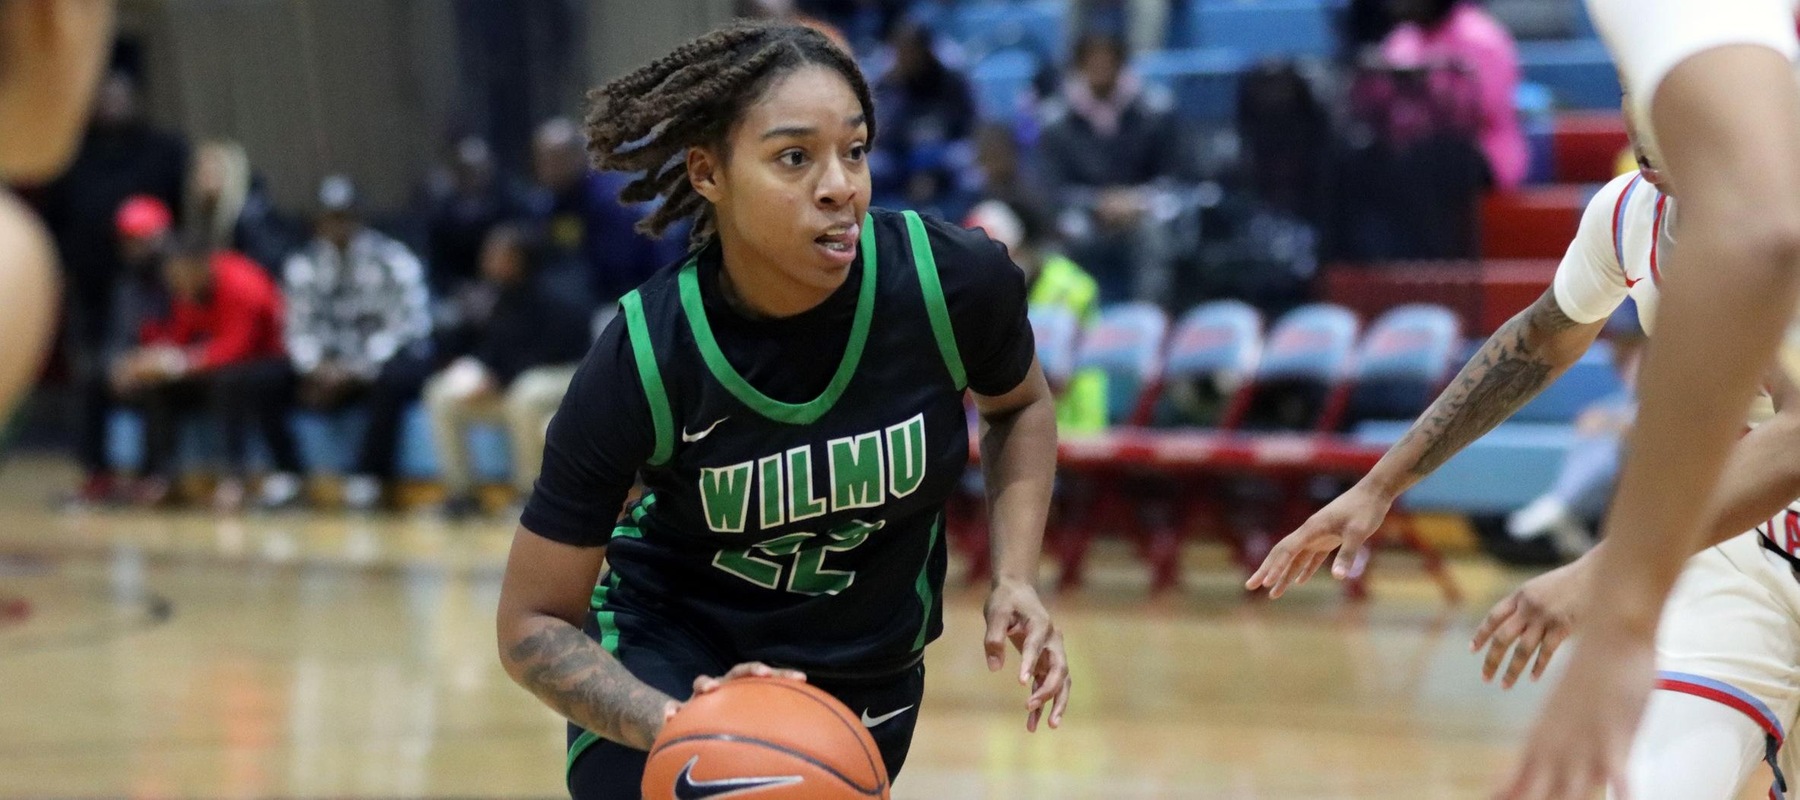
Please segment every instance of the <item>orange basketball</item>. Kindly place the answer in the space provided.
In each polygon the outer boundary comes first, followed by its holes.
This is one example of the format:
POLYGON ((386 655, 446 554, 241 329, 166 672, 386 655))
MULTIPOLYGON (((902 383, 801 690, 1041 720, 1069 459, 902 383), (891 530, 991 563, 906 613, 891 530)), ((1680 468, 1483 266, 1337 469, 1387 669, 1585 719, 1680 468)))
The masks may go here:
POLYGON ((667 724, 651 749, 641 789, 645 800, 699 800, 725 796, 759 800, 863 800, 889 797, 888 779, 878 748, 859 717, 826 692, 802 682, 776 678, 751 677, 729 681, 716 690, 689 701, 667 724))

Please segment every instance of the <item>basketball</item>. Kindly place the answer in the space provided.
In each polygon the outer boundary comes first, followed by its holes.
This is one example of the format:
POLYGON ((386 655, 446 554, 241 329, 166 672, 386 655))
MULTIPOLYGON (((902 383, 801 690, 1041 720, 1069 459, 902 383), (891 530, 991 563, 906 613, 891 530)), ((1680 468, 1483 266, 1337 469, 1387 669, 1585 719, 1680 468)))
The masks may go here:
POLYGON ((651 749, 641 789, 645 800, 680 800, 752 792, 760 800, 844 800, 889 797, 888 779, 877 747, 858 717, 835 698, 808 684, 788 679, 751 677, 729 681, 716 690, 689 701, 668 723, 651 749))

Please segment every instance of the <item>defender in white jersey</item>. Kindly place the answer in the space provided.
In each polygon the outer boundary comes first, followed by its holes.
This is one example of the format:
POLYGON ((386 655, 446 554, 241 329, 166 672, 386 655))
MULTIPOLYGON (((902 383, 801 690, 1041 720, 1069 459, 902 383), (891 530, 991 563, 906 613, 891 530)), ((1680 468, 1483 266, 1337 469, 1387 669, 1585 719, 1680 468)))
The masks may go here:
MULTIPOLYGON (((1800 295, 1800 84, 1794 77, 1796 0, 1588 0, 1590 11, 1636 102, 1630 104, 1657 159, 1682 191, 1681 252, 1670 259, 1659 317, 1663 336, 1651 345, 1639 376, 1639 413, 1603 537, 1609 542, 1596 559, 1583 604, 1583 634, 1499 796, 1515 800, 1582 799, 1600 784, 1625 790, 1632 742, 1657 679, 1659 613, 1708 523, 1705 515, 1720 503, 1721 479, 1747 400, 1775 357, 1800 295)), ((1790 371, 1800 367, 1799 348, 1781 347, 1790 371)), ((1657 791, 1638 780, 1638 791, 1657 791)))
MULTIPOLYGON (((1691 558, 1664 616, 1657 646, 1659 688, 1634 750, 1631 770, 1634 800, 1731 800, 1759 761, 1769 760, 1779 776, 1797 774, 1783 742, 1800 714, 1800 584, 1790 563, 1800 551, 1800 502, 1780 508, 1800 494, 1800 459, 1778 457, 1800 446, 1800 408, 1787 403, 1781 416, 1765 394, 1751 408, 1752 422, 1767 422, 1743 440, 1726 478, 1728 507, 1710 516, 1730 534, 1710 537, 1718 544, 1691 558)), ((1675 200, 1658 188, 1665 180, 1640 150, 1641 171, 1612 180, 1593 197, 1550 287, 1540 299, 1500 328, 1407 434, 1364 479, 1280 543, 1247 585, 1276 594, 1305 579, 1341 544, 1340 576, 1349 569, 1399 493, 1530 400, 1591 346, 1609 316, 1631 297, 1647 333, 1655 334, 1661 287, 1674 245, 1675 200)), ((1503 682, 1509 688, 1536 656, 1535 679, 1568 633, 1572 605, 1605 543, 1593 554, 1534 580, 1496 606, 1475 638, 1490 650, 1483 671, 1490 680, 1512 652, 1503 682)), ((1785 798, 1784 780, 1770 794, 1785 798)))

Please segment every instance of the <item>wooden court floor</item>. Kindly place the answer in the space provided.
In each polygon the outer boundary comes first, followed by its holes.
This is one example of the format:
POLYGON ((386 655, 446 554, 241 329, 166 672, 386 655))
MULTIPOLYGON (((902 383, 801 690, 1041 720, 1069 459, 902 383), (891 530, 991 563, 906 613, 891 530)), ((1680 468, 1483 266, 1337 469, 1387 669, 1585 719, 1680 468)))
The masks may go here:
MULTIPOLYGON (((510 526, 502 522, 450 525, 426 515, 356 518, 333 514, 285 514, 223 519, 204 514, 55 513, 46 500, 70 475, 58 462, 16 461, 0 470, 0 797, 553 797, 561 794, 562 728, 555 716, 510 682, 496 663, 492 618, 510 526)), ((1125 546, 1100 551, 1089 589, 1053 600, 1067 634, 1078 690, 1062 731, 1024 733, 1022 689, 982 665, 979 591, 949 591, 946 635, 929 652, 927 693, 911 761, 895 787, 898 798, 1308 798, 1476 798, 1509 757, 1543 691, 1531 686, 1507 695, 1481 683, 1465 644, 1477 614, 1519 577, 1474 559, 1454 565, 1469 604, 1449 609, 1405 558, 1387 559, 1370 604, 1350 607, 1331 588, 1308 588, 1276 604, 1245 602, 1215 554, 1196 547, 1188 585, 1179 594, 1152 602, 1125 546)))

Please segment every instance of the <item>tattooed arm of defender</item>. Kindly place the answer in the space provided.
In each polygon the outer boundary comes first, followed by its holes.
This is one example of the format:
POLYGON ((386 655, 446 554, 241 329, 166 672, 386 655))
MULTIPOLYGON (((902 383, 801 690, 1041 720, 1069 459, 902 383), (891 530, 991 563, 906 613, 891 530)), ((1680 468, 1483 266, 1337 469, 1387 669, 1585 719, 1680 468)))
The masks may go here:
POLYGON ((553 541, 521 527, 516 531, 504 576, 497 618, 499 653, 505 669, 515 681, 573 723, 606 739, 648 751, 665 720, 680 705, 676 700, 634 678, 619 661, 580 629, 582 620, 589 611, 588 600, 603 562, 605 548, 581 548, 553 541))
POLYGON ((1551 290, 1547 289, 1534 303, 1503 324, 1460 371, 1441 394, 1363 480, 1365 484, 1392 499, 1436 469, 1456 453, 1512 415, 1576 362, 1595 340, 1606 322, 1578 323, 1566 316, 1551 290))

